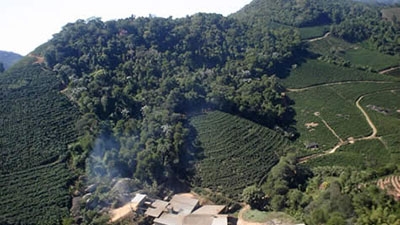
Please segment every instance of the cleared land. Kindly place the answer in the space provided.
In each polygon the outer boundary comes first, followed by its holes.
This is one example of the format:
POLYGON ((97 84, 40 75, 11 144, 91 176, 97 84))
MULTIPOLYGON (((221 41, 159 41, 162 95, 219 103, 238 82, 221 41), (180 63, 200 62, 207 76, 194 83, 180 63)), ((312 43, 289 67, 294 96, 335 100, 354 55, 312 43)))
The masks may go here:
POLYGON ((191 118, 191 123, 197 132, 198 138, 204 157, 200 162, 198 166, 198 179, 202 187, 210 188, 214 191, 221 191, 229 197, 238 199, 243 189, 247 186, 258 183, 278 161, 280 156, 290 148, 289 142, 279 134, 267 128, 242 118, 218 111, 214 111, 191 118))
POLYGON ((295 219, 288 215, 282 212, 268 212, 256 210, 252 210, 249 206, 245 206, 239 213, 239 217, 238 220, 237 225, 274 225, 278 224, 283 225, 293 225, 297 224, 295 219))

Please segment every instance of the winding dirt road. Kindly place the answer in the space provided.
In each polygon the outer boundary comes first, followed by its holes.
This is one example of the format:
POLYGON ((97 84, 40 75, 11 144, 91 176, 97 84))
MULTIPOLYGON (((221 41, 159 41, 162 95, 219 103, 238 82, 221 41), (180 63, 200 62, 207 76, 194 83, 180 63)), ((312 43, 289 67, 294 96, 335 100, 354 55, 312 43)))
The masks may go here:
POLYGON ((377 132, 378 132, 376 127, 372 121, 369 116, 363 108, 361 107, 360 102, 366 95, 362 95, 364 96, 361 96, 357 99, 356 104, 357 107, 363 114, 370 127, 371 127, 373 132, 372 133, 371 135, 360 139, 358 140, 367 140, 376 138, 377 132))
POLYGON ((332 33, 328 32, 326 33, 325 34, 325 35, 321 37, 313 38, 306 41, 310 42, 313 42, 327 38, 327 37, 332 33))
MULTIPOLYGON (((324 124, 332 133, 339 140, 338 144, 331 149, 324 152, 315 154, 298 159, 298 163, 304 163, 312 159, 335 153, 339 148, 345 145, 354 143, 360 141, 377 139, 382 142, 382 143, 387 149, 386 143, 382 139, 382 138, 377 136, 378 131, 375 125, 367 113, 363 108, 360 103, 363 98, 374 93, 369 93, 358 97, 355 103, 356 107, 360 110, 368 124, 372 128, 372 132, 370 135, 354 139, 355 138, 349 138, 345 141, 335 132, 333 128, 331 128, 329 124, 319 115, 318 116, 324 124)), ((364 81, 352 81, 354 82, 348 81, 350 82, 340 82, 325 84, 318 85, 297 89, 287 89, 288 91, 293 92, 299 92, 308 90, 314 88, 324 86, 328 86, 339 85, 349 83, 394 83, 392 82, 386 82, 364 81)), ((384 90, 387 91, 389 90, 384 90)))
POLYGON ((389 68, 379 71, 379 74, 385 74, 395 70, 400 69, 400 66, 395 66, 397 67, 393 67, 389 68))

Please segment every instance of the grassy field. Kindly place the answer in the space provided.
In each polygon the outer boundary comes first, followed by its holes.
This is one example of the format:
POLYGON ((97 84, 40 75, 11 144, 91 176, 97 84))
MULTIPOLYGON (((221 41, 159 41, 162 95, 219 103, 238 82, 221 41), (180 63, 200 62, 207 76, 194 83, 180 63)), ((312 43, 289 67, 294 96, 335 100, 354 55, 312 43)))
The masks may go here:
POLYGON ((296 224, 296 220, 292 217, 285 213, 281 212, 268 212, 256 210, 247 210, 245 211, 244 211, 242 216, 245 221, 259 223, 268 223, 272 222, 274 224, 278 222, 279 220, 279 224, 293 225, 296 224))
POLYGON ((292 70, 291 75, 281 81, 283 85, 288 88, 299 88, 311 86, 321 84, 338 82, 347 81, 390 81, 396 79, 391 77, 385 76, 379 74, 358 70, 354 68, 347 68, 338 66, 324 62, 316 60, 308 60, 307 62, 302 64, 296 68, 292 70))
POLYGON ((214 111, 191 118, 191 122, 197 133, 200 146, 203 150, 204 158, 199 162, 197 173, 200 186, 210 188, 214 191, 222 192, 231 198, 238 199, 243 189, 247 186, 258 183, 278 161, 280 156, 290 148, 289 142, 276 132, 247 120, 225 113, 218 111, 214 111))
POLYGON ((1 154, 0 161, 0 224, 60 224, 62 218, 69 215, 70 196, 67 189, 71 179, 71 174, 65 162, 67 153, 67 145, 75 140, 77 136, 74 122, 78 117, 78 112, 59 91, 57 78, 50 72, 42 70, 39 65, 33 65, 29 60, 25 59, 25 64, 0 76, 0 150, 1 154))
POLYGON ((330 30, 330 25, 323 25, 323 26, 305 27, 299 28, 301 39, 305 40, 323 36, 324 34, 330 30))

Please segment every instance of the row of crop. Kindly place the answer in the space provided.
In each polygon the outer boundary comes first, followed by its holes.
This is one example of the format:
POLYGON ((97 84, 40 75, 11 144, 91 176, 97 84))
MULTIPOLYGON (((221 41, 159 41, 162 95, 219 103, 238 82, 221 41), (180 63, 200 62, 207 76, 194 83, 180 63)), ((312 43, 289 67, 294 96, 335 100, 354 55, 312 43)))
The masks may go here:
POLYGON ((210 188, 216 191, 222 191, 227 195, 231 197, 237 198, 242 191, 244 187, 257 183, 266 175, 272 166, 276 164, 279 159, 277 152, 281 152, 288 148, 288 142, 274 131, 239 117, 217 111, 214 111, 191 119, 192 124, 196 129, 201 146, 204 150, 204 154, 205 158, 199 163, 197 175, 201 181, 201 186, 210 188))
POLYGON ((15 77, 3 76, 1 78, 2 98, 0 98, 0 144, 1 151, 0 164, 0 174, 12 173, 20 170, 24 170, 54 161, 60 153, 65 152, 67 144, 73 142, 76 138, 76 134, 74 131, 74 122, 78 116, 77 112, 64 96, 61 95, 56 87, 58 82, 54 76, 34 66, 28 67, 30 70, 24 71, 25 66, 19 69, 23 71, 15 72, 15 77), (18 82, 19 79, 28 79, 29 76, 29 82, 25 87, 17 90, 8 88, 12 82, 18 82))
POLYGON ((78 117, 78 112, 59 91, 57 78, 50 72, 42 70, 39 66, 29 64, 13 68, 7 73, 3 74, 0 78, 0 190, 0 224, 60 224, 62 218, 68 216, 68 210, 70 203, 70 197, 68 191, 68 186, 71 179, 71 173, 64 162, 60 161, 67 151, 67 145, 76 140, 75 122, 78 117))
POLYGON ((33 224, 42 224, 47 221, 55 215, 59 215, 54 223, 59 223, 62 217, 67 215, 70 198, 68 192, 68 181, 70 178, 70 172, 62 162, 57 164, 44 166, 29 170, 4 176, 0 176, 1 183, 0 190, 1 193, 0 198, 0 222, 16 223, 27 223, 26 220, 33 224))

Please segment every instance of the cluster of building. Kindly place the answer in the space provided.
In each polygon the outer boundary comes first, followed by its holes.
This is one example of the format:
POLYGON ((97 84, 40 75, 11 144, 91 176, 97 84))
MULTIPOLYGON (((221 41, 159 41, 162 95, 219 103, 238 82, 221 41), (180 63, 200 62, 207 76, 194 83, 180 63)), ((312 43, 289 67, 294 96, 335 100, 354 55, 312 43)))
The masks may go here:
POLYGON ((199 200, 183 195, 175 195, 168 201, 158 200, 152 200, 143 194, 138 194, 131 200, 132 209, 138 213, 142 213, 146 216, 152 217, 154 220, 154 225, 228 225, 228 215, 221 214, 225 209, 225 205, 206 205, 200 206, 199 200))

